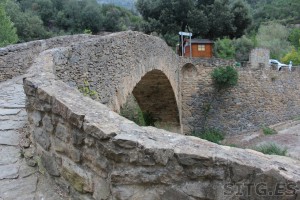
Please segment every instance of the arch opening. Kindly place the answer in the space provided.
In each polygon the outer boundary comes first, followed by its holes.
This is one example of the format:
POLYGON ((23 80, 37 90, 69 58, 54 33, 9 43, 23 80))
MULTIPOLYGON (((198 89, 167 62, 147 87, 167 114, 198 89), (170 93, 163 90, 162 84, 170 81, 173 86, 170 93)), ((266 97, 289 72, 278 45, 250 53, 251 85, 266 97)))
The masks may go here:
POLYGON ((127 102, 121 106, 121 114, 124 114, 124 108, 127 109, 127 113, 131 116, 128 118, 136 122, 141 120, 140 118, 142 114, 144 121, 144 123, 138 125, 147 125, 153 126, 175 132, 180 132, 180 127, 179 112, 174 92, 170 82, 168 78, 162 71, 158 70, 152 70, 144 75, 134 88, 131 95, 127 96, 127 102), (129 106, 132 108, 128 110, 129 106))

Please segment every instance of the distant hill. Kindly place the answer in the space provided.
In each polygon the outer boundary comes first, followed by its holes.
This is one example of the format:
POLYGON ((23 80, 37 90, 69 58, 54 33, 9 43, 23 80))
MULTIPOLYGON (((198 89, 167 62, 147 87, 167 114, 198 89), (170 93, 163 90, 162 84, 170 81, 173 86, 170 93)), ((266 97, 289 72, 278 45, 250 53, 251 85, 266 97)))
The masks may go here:
POLYGON ((119 6, 124 7, 130 10, 135 10, 135 4, 136 0, 97 0, 98 3, 103 4, 113 4, 119 6))

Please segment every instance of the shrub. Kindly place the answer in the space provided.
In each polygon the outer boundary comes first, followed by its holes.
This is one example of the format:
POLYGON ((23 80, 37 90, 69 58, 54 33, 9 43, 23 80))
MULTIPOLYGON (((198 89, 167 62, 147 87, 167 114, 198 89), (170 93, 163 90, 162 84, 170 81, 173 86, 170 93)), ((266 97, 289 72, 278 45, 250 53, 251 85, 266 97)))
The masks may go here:
POLYGON ((235 48, 234 48, 232 40, 228 39, 230 38, 225 38, 223 39, 218 39, 214 44, 214 55, 219 58, 228 59, 233 59, 235 55, 235 48))
POLYGON ((196 131, 192 132, 192 134, 193 136, 198 137, 202 139, 207 140, 214 143, 219 144, 220 144, 220 140, 221 142, 224 138, 224 134, 219 130, 214 128, 208 128, 201 132, 194 132, 196 131))
POLYGON ((212 71, 211 76, 213 80, 215 87, 219 90, 231 87, 237 85, 238 77, 238 73, 236 69, 234 67, 230 66, 225 66, 227 67, 222 67, 216 68, 212 71))
POLYGON ((277 134, 277 131, 269 127, 263 126, 262 128, 264 135, 272 135, 277 134))
POLYGON ((286 148, 282 148, 277 145, 273 143, 267 143, 269 144, 264 144, 259 146, 253 149, 260 152, 261 152, 265 154, 272 155, 278 155, 285 156, 287 152, 287 149, 286 148))
POLYGON ((234 40, 233 44, 235 49, 235 59, 238 61, 247 61, 249 60, 249 56, 250 52, 255 46, 254 42, 249 38, 245 36, 242 37, 238 39, 234 40))
POLYGON ((295 48, 293 48, 290 52, 285 55, 281 60, 281 62, 285 63, 289 63, 291 60, 293 63, 293 65, 300 65, 300 50, 298 51, 297 52, 295 48))

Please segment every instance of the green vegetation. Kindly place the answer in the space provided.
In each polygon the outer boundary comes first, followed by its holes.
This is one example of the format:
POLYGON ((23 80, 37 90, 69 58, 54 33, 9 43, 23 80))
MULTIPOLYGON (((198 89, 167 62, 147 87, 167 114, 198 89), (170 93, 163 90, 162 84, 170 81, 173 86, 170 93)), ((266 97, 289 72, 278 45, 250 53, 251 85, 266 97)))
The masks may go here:
POLYGON ((196 131, 192 132, 192 134, 193 136, 198 137, 202 139, 204 139, 217 144, 220 144, 220 140, 221 142, 224 138, 224 134, 219 130, 214 128, 208 128, 201 132, 194 132, 196 131))
POLYGON ((284 56, 281 60, 283 63, 289 63, 289 61, 292 61, 293 63, 293 65, 300 65, 300 48, 297 52, 295 48, 294 48, 284 56))
POLYGON ((230 40, 230 39, 226 37, 222 39, 217 39, 217 40, 214 45, 214 55, 219 58, 228 59, 233 59, 235 56, 235 48, 233 44, 233 40, 230 40))
POLYGON ((155 32, 163 36, 167 35, 178 35, 178 31, 188 31, 193 32, 194 37, 202 37, 212 39, 227 36, 231 38, 237 37, 241 37, 246 29, 251 23, 250 11, 244 1, 220 0, 201 1, 191 0, 184 1, 178 0, 159 0, 155 1, 151 0, 137 0, 137 9, 141 14, 146 22, 145 27, 145 32, 148 33, 155 32))
POLYGON ((275 155, 286 156, 287 150, 286 148, 282 148, 277 145, 273 143, 266 143, 268 144, 264 144, 259 146, 253 149, 260 152, 261 152, 265 154, 271 155, 275 155))
POLYGON ((10 19, 7 15, 4 9, 2 4, 0 2, 0 47, 6 46, 6 45, 15 43, 18 41, 18 37, 16 33, 16 29, 15 29, 13 24, 10 19))
POLYGON ((272 135, 277 134, 277 131, 269 127, 265 126, 262 127, 262 128, 264 135, 272 135))
POLYGON ((88 81, 84 81, 84 85, 79 87, 80 88, 78 88, 81 93, 83 93, 84 96, 88 96, 94 99, 99 99, 99 95, 98 95, 97 91, 91 89, 90 85, 88 81))
POLYGON ((10 43, 19 42, 24 42, 38 39, 42 39, 60 35, 84 33, 86 30, 90 30, 88 33, 96 34, 102 31, 109 31, 111 32, 129 30, 140 30, 143 22, 142 18, 137 14, 124 8, 108 4, 98 4, 96 0, 84 0, 80 1, 74 0, 67 0, 63 1, 57 0, 6 0, 1 5, 1 9, 4 7, 7 14, 10 18, 16 28, 19 39, 9 41, 10 43))
POLYGON ((237 85, 238 79, 238 73, 236 69, 234 67, 230 66, 225 66, 227 67, 220 67, 216 68, 212 71, 211 75, 214 85, 217 90, 218 91, 232 87, 236 85, 237 85))

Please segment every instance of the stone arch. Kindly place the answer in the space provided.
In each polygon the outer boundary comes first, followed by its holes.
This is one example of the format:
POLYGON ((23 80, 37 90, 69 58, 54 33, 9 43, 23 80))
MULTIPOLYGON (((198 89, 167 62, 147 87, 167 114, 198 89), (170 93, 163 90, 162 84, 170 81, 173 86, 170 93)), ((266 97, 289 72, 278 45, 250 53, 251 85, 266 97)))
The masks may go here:
POLYGON ((143 113, 149 113, 155 120, 155 121, 166 125, 173 129, 180 130, 180 122, 179 111, 174 91, 170 81, 163 71, 155 69, 146 73, 136 85, 133 89, 132 93, 140 107, 143 113))
POLYGON ((181 72, 182 70, 182 74, 183 78, 189 78, 197 76, 197 71, 196 67, 192 64, 190 63, 188 63, 183 66, 181 72))

